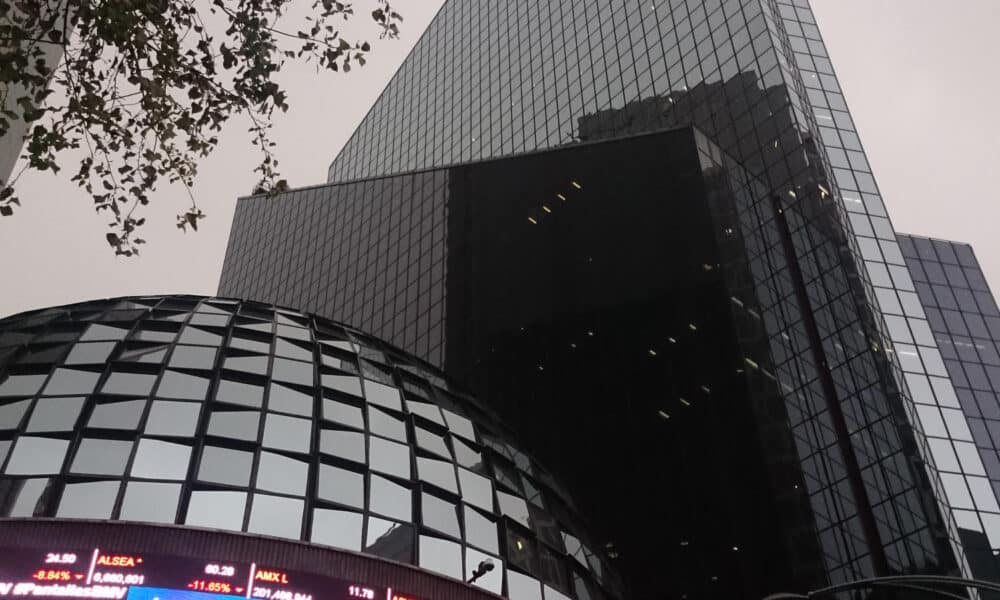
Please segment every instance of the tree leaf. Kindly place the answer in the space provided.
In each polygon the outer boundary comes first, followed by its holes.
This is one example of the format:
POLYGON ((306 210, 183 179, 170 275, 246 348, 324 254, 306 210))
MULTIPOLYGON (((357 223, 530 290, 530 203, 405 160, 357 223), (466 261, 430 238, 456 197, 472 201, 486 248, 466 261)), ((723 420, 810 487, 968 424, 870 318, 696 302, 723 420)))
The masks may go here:
MULTIPOLYGON (((10 40, 36 40, 64 46, 61 61, 50 60, 43 44, 6 43, 0 57, 0 84, 17 92, 0 111, 0 136, 8 132, 16 121, 31 123, 23 151, 29 169, 59 173, 69 155, 79 163, 69 177, 92 201, 96 211, 109 217, 105 239, 118 256, 134 256, 145 241, 131 236, 146 220, 139 213, 150 203, 151 193, 162 180, 183 185, 191 198, 190 209, 178 216, 177 227, 197 231, 199 221, 205 217, 190 192, 201 160, 218 146, 221 130, 236 116, 250 117, 252 142, 261 156, 255 171, 271 194, 288 188, 279 171, 270 126, 274 110, 287 111, 291 103, 279 77, 286 60, 313 61, 325 70, 346 73, 365 64, 370 42, 344 39, 335 24, 354 15, 352 4, 335 0, 317 0, 297 24, 285 13, 291 0, 204 0, 197 2, 111 0, 97 3, 70 1, 72 16, 67 24, 58 11, 44 10, 45 2, 14 0, 0 3, 0 36, 10 40)), ((402 19, 382 0, 370 16, 388 36, 402 19)), ((11 216, 17 203, 13 188, 0 186, 0 215, 11 216)))

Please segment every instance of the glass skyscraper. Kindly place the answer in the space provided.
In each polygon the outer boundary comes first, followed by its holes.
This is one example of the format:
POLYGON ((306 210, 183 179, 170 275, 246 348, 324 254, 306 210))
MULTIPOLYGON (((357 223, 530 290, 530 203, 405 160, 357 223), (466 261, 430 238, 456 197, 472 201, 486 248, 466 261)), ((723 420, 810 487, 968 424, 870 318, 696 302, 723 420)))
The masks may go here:
MULTIPOLYGON (((678 344, 677 323, 661 321, 660 311, 724 318, 731 328, 699 339, 697 318, 682 325, 702 343, 725 344, 736 355, 749 420, 761 462, 747 472, 759 474, 778 514, 782 489, 790 493, 788 520, 775 529, 800 560, 789 574, 752 576, 754 561, 739 557, 725 576, 677 567, 676 589, 703 592, 727 577, 734 588, 766 592, 769 584, 813 585, 903 572, 991 573, 989 551, 1000 546, 1000 529, 982 455, 960 445, 971 425, 876 184, 807 0, 557 0, 552 2, 448 0, 331 167, 327 184, 271 198, 247 198, 238 207, 219 293, 298 306, 373 332, 439 367, 519 423, 531 445, 552 444, 543 427, 579 410, 600 416, 609 404, 668 422, 696 402, 691 393, 711 396, 721 372, 699 383, 691 357, 666 353, 656 343, 678 344), (678 383, 666 393, 650 372, 630 379, 632 363, 617 355, 577 361, 581 340, 608 330, 633 332, 610 346, 656 358, 678 383), (698 158, 701 186, 686 186, 684 165, 657 161, 686 145, 698 158), (718 280, 710 292, 700 288, 698 276, 673 265, 691 260, 718 280), (542 377, 531 395, 507 383, 542 377), (705 206, 701 229, 682 200, 705 206), (642 394, 671 405, 632 403, 642 394), (968 557, 972 537, 986 553, 968 557), (659 197, 671 210, 646 202, 659 197), (727 309, 707 301, 725 297, 727 309)), ((623 541, 622 568, 645 594, 656 589, 655 577, 643 579, 643 551, 685 564, 667 545, 694 546, 694 533, 657 545, 623 541)), ((669 460, 642 463, 687 486, 678 505, 724 491, 669 460)), ((718 505, 700 538, 718 544, 742 514, 735 504, 718 505)), ((726 422, 721 405, 691 424, 703 441, 726 422)), ((731 449, 712 460, 690 462, 707 471, 737 459, 731 449)), ((599 438, 600 423, 573 416, 573 425, 599 438)), ((622 530, 644 528, 640 519, 619 522, 596 510, 622 530)), ((715 547, 702 553, 699 564, 723 563, 715 547)), ((586 446, 586 440, 546 451, 573 453, 586 446)), ((608 510, 610 498, 595 492, 593 505, 608 510)), ((605 422, 640 429, 631 416, 605 422)), ((751 486, 732 484, 748 505, 751 486)), ((661 515, 664 533, 681 525, 661 515)), ((732 542, 725 546, 738 555, 746 543, 732 542)), ((684 454, 681 445, 656 449, 684 454)))
POLYGON ((958 402, 967 419, 968 427, 944 422, 934 414, 920 416, 927 425, 926 433, 937 457, 942 478, 952 482, 948 487, 951 505, 962 532, 967 537, 966 550, 970 560, 983 565, 983 570, 994 568, 993 577, 997 577, 993 551, 1000 546, 998 522, 1000 510, 996 498, 1000 483, 1000 349, 1000 311, 972 249, 968 244, 908 235, 899 235, 899 241, 931 328, 956 391, 958 402), (959 484, 964 473, 969 484, 968 491, 959 484))
MULTIPOLYGON (((818 28, 807 0, 608 2, 448 2, 329 170, 330 182, 558 146, 589 136, 584 125, 596 115, 606 114, 601 132, 604 136, 651 129, 678 122, 694 122, 789 204, 807 204, 811 194, 834 206, 845 243, 851 250, 868 304, 873 308, 868 337, 887 350, 900 343, 907 356, 919 356, 905 364, 890 354, 891 372, 915 429, 921 428, 917 405, 939 409, 945 421, 962 422, 945 369, 907 269, 818 28)), ((1000 528, 980 522, 979 529, 993 528, 994 548, 1000 547, 1000 528)), ((927 461, 933 464, 932 449, 922 448, 927 461)), ((965 496, 970 491, 954 488, 951 496, 965 496)))

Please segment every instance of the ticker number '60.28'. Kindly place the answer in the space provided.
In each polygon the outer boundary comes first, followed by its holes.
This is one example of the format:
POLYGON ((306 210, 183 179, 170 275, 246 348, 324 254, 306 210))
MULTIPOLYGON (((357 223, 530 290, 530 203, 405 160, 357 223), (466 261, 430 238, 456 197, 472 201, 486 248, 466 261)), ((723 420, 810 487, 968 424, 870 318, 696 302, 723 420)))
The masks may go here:
POLYGON ((225 577, 230 577, 234 576, 236 569, 233 565, 223 565, 210 563, 205 565, 204 571, 206 575, 213 575, 225 577))

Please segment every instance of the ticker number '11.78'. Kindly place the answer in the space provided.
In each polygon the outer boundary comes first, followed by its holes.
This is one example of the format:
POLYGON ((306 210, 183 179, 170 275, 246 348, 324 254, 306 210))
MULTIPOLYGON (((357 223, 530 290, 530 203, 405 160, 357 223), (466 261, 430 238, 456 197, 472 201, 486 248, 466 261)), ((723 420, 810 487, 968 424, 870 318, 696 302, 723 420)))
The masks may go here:
POLYGON ((354 581, 312 573, 305 573, 273 568, 254 562, 224 561, 185 556, 144 554, 140 552, 110 552, 98 548, 46 551, 29 548, 0 547, 0 600, 10 597, 89 598, 108 600, 191 600, 190 592, 197 592, 200 600, 366 600, 418 600, 411 596, 401 596, 388 587, 370 586, 354 581))
POLYGON ((348 589, 349 595, 354 598, 359 598, 363 600, 374 600, 375 596, 374 589, 352 585, 348 589))

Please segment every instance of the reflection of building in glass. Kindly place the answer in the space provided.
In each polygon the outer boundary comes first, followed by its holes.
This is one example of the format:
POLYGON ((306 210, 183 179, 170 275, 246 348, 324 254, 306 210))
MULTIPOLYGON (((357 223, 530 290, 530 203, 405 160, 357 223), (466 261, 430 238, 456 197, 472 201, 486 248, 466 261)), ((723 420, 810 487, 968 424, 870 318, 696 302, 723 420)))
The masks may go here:
MULTIPOLYGON (((967 244, 899 234, 899 241, 917 291, 956 393, 949 410, 939 414, 935 406, 920 405, 918 409, 943 478, 947 483, 949 498, 962 534, 970 539, 966 545, 970 561, 992 570, 993 578, 1000 577, 1000 572, 991 549, 1000 546, 996 535, 1000 527, 1000 511, 995 492, 1000 486, 1000 325, 1000 312, 971 247, 967 244), (966 416, 964 421, 955 416, 958 408, 966 416), (985 536, 980 521, 986 524, 985 536)), ((895 350, 902 360, 915 360, 917 356, 912 345, 897 344, 895 350)), ((890 321, 890 327, 900 325, 890 321)))
MULTIPOLYGON (((490 411, 446 382, 439 371, 377 340, 327 320, 267 305, 214 298, 167 296, 97 301, 22 314, 0 322, 0 516, 15 518, 93 519, 182 525, 297 540, 378 556, 463 581, 486 559, 497 565, 475 584, 498 595, 504 588, 541 595, 537 579, 502 569, 504 564, 543 564, 566 578, 547 595, 618 593, 619 585, 596 541, 582 529, 572 501, 544 467, 509 442, 512 438, 490 411), (537 535, 558 551, 533 546, 537 535)), ((0 546, 27 544, 23 536, 44 537, 37 520, 0 522, 0 546)), ((105 531, 91 526, 90 543, 108 549, 132 530, 118 525, 105 531)), ((212 544, 214 538, 163 528, 163 538, 212 544)), ((426 575, 406 591, 438 590, 451 587, 426 575)), ((365 570, 326 573, 330 576, 363 577, 365 570)), ((378 561, 356 559, 361 568, 379 570, 378 561)), ((227 546, 214 559, 225 560, 235 550, 227 546)), ((161 553, 179 554, 165 546, 161 553)))
MULTIPOLYGON (((795 130, 795 119, 785 85, 779 85, 765 88, 755 71, 747 71, 722 81, 702 82, 687 89, 673 91, 664 96, 656 96, 630 102, 622 107, 585 114, 578 119, 577 138, 582 141, 622 137, 696 122, 700 127, 712 122, 713 115, 737 115, 738 123, 766 123, 768 130, 792 135, 795 130)), ((807 169, 806 154, 795 153, 787 159, 796 161, 786 166, 786 171, 780 174, 767 170, 785 166, 772 160, 778 153, 768 153, 766 148, 761 149, 760 138, 754 135, 740 135, 739 127, 717 127, 712 140, 735 156, 739 156, 741 164, 751 172, 780 180, 791 179, 799 172, 807 169)), ((783 145, 792 146, 807 146, 807 141, 793 135, 772 146, 772 151, 783 145)), ((823 177, 821 169, 815 168, 814 177, 823 177)), ((808 144, 808 152, 815 156, 814 145, 808 144)))

